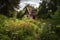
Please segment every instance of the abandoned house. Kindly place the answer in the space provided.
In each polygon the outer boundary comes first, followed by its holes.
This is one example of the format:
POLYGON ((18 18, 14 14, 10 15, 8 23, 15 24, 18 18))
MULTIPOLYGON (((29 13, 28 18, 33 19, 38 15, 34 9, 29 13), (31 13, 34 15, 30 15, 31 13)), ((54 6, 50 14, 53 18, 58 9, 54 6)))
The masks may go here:
POLYGON ((35 19, 36 17, 37 9, 36 9, 33 7, 29 5, 28 5, 25 7, 26 11, 25 9, 25 14, 28 18, 32 18, 35 19))

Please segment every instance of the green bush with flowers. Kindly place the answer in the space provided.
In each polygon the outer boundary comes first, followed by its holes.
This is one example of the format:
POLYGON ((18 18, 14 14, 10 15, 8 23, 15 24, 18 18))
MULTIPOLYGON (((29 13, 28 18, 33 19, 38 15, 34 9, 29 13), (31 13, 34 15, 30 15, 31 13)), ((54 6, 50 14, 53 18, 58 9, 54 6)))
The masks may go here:
POLYGON ((59 39, 58 36, 57 36, 55 31, 53 30, 55 30, 54 26, 51 26, 53 25, 48 22, 41 22, 40 20, 36 20, 30 19, 26 17, 24 17, 21 19, 7 18, 6 16, 2 15, 0 17, 0 40, 55 40, 59 39), (52 27, 53 27, 53 28, 52 29, 52 27))
MULTIPOLYGON (((0 26, 0 34, 3 34, 1 35, 2 37, 0 37, 1 38, 1 40, 7 39, 6 40, 34 40, 40 38, 40 33, 41 31, 40 31, 40 28, 37 26, 40 25, 40 22, 33 20, 33 19, 29 19, 25 17, 23 19, 19 20, 20 19, 6 18, 6 20, 4 19, 4 24, 2 26, 0 26), (4 36, 6 36, 5 38, 4 36), (3 27, 2 27, 3 26, 3 27)), ((5 17, 4 17, 5 18, 5 17)), ((2 19, 1 19, 2 20, 2 19)), ((1 23, 2 24, 2 23, 1 23)))

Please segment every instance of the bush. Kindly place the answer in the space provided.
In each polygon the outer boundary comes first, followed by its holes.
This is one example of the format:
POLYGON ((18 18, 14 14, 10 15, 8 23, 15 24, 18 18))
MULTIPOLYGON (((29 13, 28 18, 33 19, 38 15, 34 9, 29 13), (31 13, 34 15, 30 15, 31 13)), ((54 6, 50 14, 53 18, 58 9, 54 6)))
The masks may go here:
MULTIPOLYGON (((40 28, 37 26, 41 23, 39 22, 38 22, 32 19, 23 18, 22 20, 15 19, 9 18, 11 19, 8 19, 3 22, 5 22, 4 25, 5 26, 0 29, 1 31, 0 30, 1 33, 0 34, 5 35, 6 35, 12 40, 34 40, 40 38, 39 36, 40 34, 40 28)), ((3 37, 2 36, 2 38, 3 38, 3 37)))
POLYGON ((1 18, 0 27, 0 39, 3 40, 57 40, 58 39, 59 40, 59 38, 56 32, 56 31, 52 25, 53 24, 51 24, 48 22, 43 22, 36 20, 26 18, 28 17, 23 17, 21 20, 17 19, 9 18, 9 19, 4 16, 3 18, 1 15, 0 20, 1 18))

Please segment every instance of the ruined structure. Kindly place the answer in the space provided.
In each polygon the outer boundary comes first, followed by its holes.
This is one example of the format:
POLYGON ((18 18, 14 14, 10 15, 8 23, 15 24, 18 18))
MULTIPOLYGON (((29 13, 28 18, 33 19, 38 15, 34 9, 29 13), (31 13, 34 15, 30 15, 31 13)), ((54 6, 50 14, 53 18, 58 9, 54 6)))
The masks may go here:
POLYGON ((24 8, 26 9, 25 12, 25 16, 26 14, 28 18, 32 18, 35 19, 36 17, 37 9, 36 9, 33 7, 29 5, 28 5, 24 8))

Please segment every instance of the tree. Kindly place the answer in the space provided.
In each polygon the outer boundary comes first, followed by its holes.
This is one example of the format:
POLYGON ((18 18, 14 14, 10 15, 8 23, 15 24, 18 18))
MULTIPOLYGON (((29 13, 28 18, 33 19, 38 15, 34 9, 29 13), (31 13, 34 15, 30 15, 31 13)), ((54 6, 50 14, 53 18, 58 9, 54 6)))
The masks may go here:
POLYGON ((15 17, 17 14, 15 8, 18 8, 18 4, 20 3, 20 0, 1 0, 0 3, 1 7, 0 8, 0 13, 5 15, 15 17), (2 6, 3 6, 3 7, 2 8, 2 6), (14 12, 15 12, 15 13, 14 14, 14 12))
POLYGON ((57 9, 57 7, 53 1, 47 2, 48 1, 43 1, 39 8, 38 15, 39 15, 38 18, 46 19, 47 18, 53 18, 50 16, 55 14, 54 13, 57 9))

